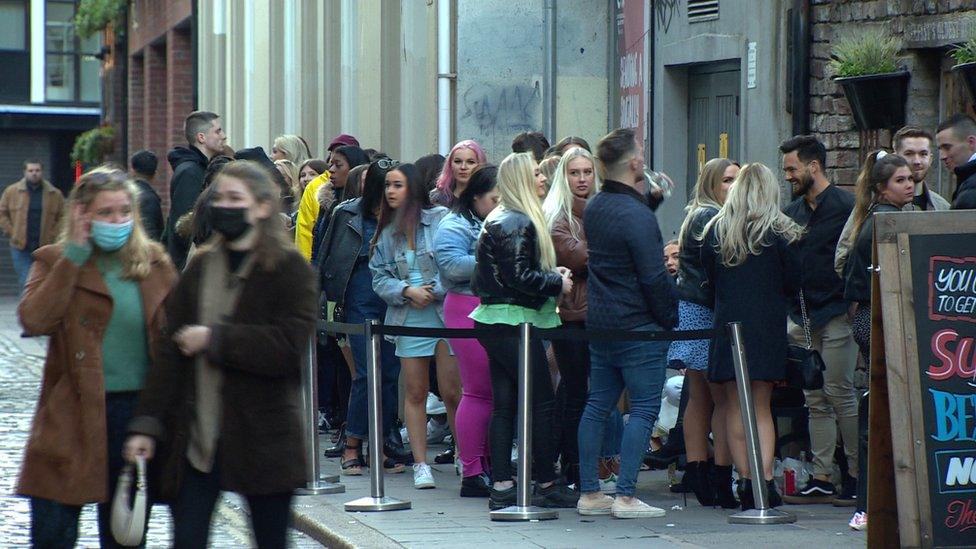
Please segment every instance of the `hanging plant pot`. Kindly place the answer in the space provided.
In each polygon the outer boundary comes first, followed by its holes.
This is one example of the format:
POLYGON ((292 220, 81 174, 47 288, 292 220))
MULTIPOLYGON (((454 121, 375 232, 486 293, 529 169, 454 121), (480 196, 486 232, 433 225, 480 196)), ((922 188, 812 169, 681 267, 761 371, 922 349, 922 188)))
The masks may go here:
POLYGON ((963 81, 969 93, 970 98, 974 105, 976 105, 976 62, 970 62, 953 66, 951 70, 963 81))
POLYGON ((904 126, 910 74, 907 70, 902 72, 846 77, 839 77, 834 80, 840 84, 850 105, 855 123, 860 130, 892 129, 904 126))

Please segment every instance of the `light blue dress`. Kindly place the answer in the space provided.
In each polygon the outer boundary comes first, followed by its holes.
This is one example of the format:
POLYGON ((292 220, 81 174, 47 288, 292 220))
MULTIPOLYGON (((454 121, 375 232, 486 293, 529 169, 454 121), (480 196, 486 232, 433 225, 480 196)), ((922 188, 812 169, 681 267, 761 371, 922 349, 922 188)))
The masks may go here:
MULTIPOLYGON (((404 358, 425 357, 434 356, 437 344, 441 338, 398 336, 396 340, 396 356, 404 358)), ((403 325, 410 327, 444 328, 444 324, 438 314, 435 306, 432 304, 422 309, 408 308, 406 318, 403 325)), ((420 269, 417 264, 415 250, 407 249, 404 254, 409 268, 409 284, 413 287, 418 287, 431 282, 424 280, 420 269)))

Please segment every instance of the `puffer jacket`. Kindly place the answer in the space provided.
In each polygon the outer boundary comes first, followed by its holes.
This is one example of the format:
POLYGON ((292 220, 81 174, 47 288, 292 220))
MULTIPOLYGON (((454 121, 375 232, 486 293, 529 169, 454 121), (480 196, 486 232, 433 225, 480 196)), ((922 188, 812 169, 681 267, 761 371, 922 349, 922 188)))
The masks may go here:
POLYGON ((477 264, 473 280, 473 290, 483 304, 512 304, 539 310, 548 299, 560 296, 562 288, 561 276, 556 272, 543 270, 541 266, 537 232, 529 217, 519 211, 503 210, 486 222, 478 243, 476 255, 477 264))
POLYGON ((701 249, 705 226, 719 211, 713 207, 701 207, 688 214, 692 218, 683 235, 680 243, 679 262, 677 280, 677 292, 679 299, 693 303, 712 309, 714 305, 714 295, 710 286, 706 284, 706 276, 701 261, 701 249))
POLYGON ((586 281, 588 272, 587 267, 588 256, 586 236, 583 227, 582 217, 587 201, 581 198, 573 196, 572 216, 578 228, 578 238, 573 236, 570 225, 570 221, 564 217, 554 223, 551 231, 557 262, 560 266, 568 267, 572 272, 573 287, 570 293, 562 295, 559 301, 559 316, 564 321, 585 321, 587 309, 586 281))

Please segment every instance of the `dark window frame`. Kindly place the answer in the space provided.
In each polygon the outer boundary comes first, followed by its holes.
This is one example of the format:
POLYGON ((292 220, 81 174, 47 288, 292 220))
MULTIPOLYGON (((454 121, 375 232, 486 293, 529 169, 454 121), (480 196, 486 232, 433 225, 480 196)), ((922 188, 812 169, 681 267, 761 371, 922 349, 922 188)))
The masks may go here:
MULTIPOLYGON (((70 5, 73 11, 72 20, 77 12, 78 0, 45 0, 44 49, 45 69, 44 73, 45 93, 45 103, 72 105, 97 106, 101 100, 87 101, 81 99, 82 91, 82 61, 85 56, 95 55, 99 52, 86 52, 82 49, 81 40, 72 29, 72 49, 57 51, 48 49, 48 17, 49 7, 53 4, 70 5), (74 74, 74 82, 71 99, 50 99, 47 94, 48 82, 48 58, 51 56, 72 57, 71 64, 74 74)), ((101 81, 98 89, 101 93, 101 81)))

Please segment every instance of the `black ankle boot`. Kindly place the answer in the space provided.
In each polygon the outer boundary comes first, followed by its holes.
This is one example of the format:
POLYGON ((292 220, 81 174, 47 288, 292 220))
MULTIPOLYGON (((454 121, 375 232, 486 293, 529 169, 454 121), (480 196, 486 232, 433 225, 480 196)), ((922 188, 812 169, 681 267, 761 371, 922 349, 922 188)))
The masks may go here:
POLYGON ((783 501, 774 480, 767 480, 767 496, 768 504, 770 508, 778 507, 783 505, 783 501))
POLYGON ((720 506, 725 509, 732 509, 738 507, 739 503, 736 499, 732 489, 732 465, 727 465, 723 466, 713 465, 710 471, 710 483, 715 494, 714 505, 720 506))
POLYGON ((738 493, 741 505, 741 510, 745 511, 756 508, 755 507, 753 491, 751 479, 747 479, 740 477, 738 487, 738 493))
POLYGON ((709 465, 707 461, 700 461, 696 462, 688 462, 686 466, 683 482, 691 487, 700 505, 708 507, 714 505, 715 496, 709 478, 709 465))
POLYGON ((677 426, 670 431, 666 442, 660 449, 646 453, 644 462, 653 469, 666 469, 670 464, 678 462, 685 453, 685 449, 683 431, 683 426, 677 426))

